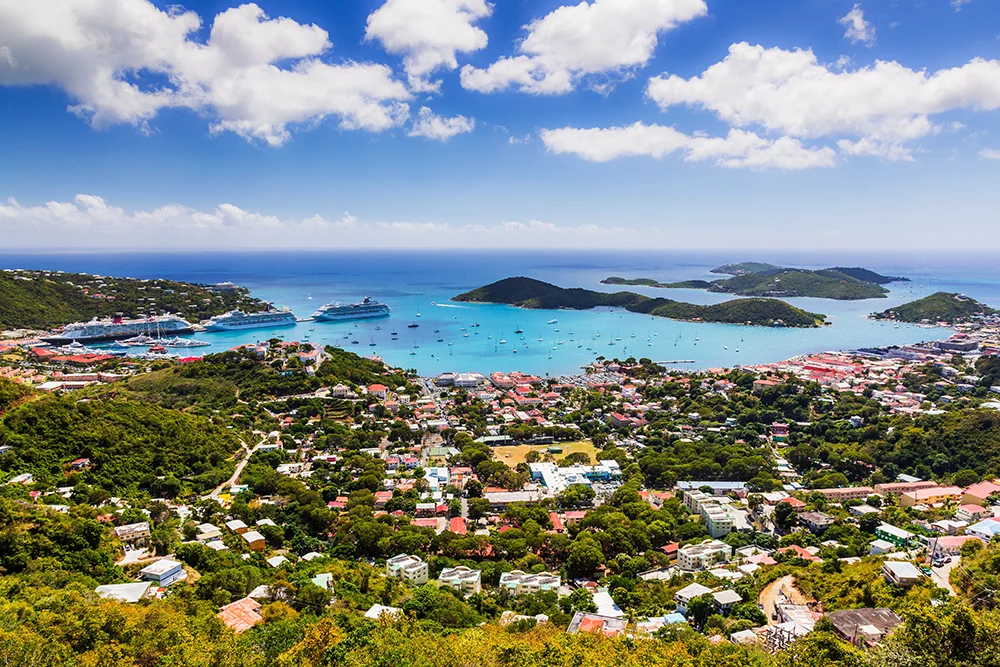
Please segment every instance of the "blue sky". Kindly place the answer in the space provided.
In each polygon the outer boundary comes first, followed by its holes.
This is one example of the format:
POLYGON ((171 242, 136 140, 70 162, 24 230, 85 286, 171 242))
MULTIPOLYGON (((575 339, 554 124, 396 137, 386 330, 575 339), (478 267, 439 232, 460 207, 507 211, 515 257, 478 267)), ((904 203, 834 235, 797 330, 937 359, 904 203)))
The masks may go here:
POLYGON ((854 3, 837 0, 593 0, 572 5, 549 0, 372 0, 221 2, 152 3, 147 0, 0 0, 0 203, 0 222, 9 248, 174 247, 552 247, 1000 249, 1000 124, 1000 6, 994 0, 904 0, 854 3))

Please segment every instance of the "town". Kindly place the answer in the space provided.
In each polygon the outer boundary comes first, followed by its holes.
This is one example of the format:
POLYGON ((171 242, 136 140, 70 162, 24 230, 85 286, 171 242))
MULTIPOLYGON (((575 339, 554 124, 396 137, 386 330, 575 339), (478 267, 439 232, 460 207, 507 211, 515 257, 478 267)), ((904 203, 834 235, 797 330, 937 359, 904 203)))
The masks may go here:
MULTIPOLYGON (((995 449, 976 448, 975 434, 1000 433, 1000 328, 981 322, 937 343, 898 349, 828 352, 755 367, 688 372, 667 369, 647 359, 597 360, 580 375, 544 378, 524 373, 450 373, 420 378, 335 348, 275 339, 200 358, 142 362, 88 354, 58 355, 32 339, 12 339, 0 349, 5 415, 0 451, 4 498, 21 504, 5 528, 13 531, 20 512, 40 530, 86 522, 102 527, 92 546, 114 560, 90 571, 96 596, 127 604, 191 594, 213 607, 217 619, 237 634, 300 613, 347 610, 372 620, 416 618, 454 629, 490 620, 518 632, 542 625, 566 632, 653 639, 690 631, 710 641, 778 654, 815 633, 830 633, 860 651, 890 638, 912 604, 992 606, 996 595, 988 558, 1000 545, 1000 485, 995 449), (196 410, 193 442, 214 439, 220 449, 186 471, 149 452, 150 469, 141 475, 115 464, 115 447, 96 447, 91 439, 61 435, 51 451, 38 422, 57 418, 67 428, 105 430, 95 411, 102 400, 112 405, 152 404, 161 412, 196 410)), ((8 574, 19 571, 14 553, 2 561, 8 574)))

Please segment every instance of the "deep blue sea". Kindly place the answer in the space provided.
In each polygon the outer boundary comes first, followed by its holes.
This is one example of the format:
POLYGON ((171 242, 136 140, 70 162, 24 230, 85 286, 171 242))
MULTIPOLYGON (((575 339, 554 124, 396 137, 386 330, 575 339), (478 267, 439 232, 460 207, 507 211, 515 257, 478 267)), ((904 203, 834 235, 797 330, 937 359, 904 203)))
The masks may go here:
MULTIPOLYGON (((964 293, 994 306, 1000 306, 1000 263, 996 254, 859 254, 699 252, 551 251, 388 251, 24 253, 0 253, 0 267, 49 269, 144 278, 162 277, 200 283, 230 281, 250 288, 255 295, 291 309, 303 318, 328 301, 354 302, 367 295, 391 306, 391 317, 357 322, 300 323, 293 327, 221 333, 199 333, 196 337, 213 345, 192 350, 199 355, 274 336, 340 346, 363 355, 375 353, 391 364, 433 375, 446 370, 483 372, 519 370, 550 375, 574 373, 597 357, 648 357, 657 361, 694 360, 680 368, 703 368, 772 362, 805 353, 911 343, 945 337, 949 331, 869 321, 865 315, 941 290, 964 293), (598 282, 607 276, 650 277, 665 281, 719 278, 708 270, 723 263, 755 260, 804 268, 859 265, 882 273, 910 277, 911 283, 891 283, 889 298, 849 302, 804 298, 788 300, 801 308, 827 314, 833 325, 819 329, 787 329, 679 322, 620 311, 528 311, 505 306, 449 303, 454 295, 508 276, 530 276, 565 287, 614 290, 598 282)), ((696 290, 627 289, 705 305, 733 297, 696 290)))

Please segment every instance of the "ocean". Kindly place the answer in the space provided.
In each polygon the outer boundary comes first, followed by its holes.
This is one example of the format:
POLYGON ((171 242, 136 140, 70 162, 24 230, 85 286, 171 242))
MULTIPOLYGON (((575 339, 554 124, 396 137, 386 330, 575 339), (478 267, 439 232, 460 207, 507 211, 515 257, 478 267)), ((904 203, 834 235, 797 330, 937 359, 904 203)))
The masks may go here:
MULTIPOLYGON (((1000 281, 995 254, 900 254, 681 252, 471 250, 434 252, 370 251, 226 252, 0 253, 0 267, 49 269, 141 278, 161 277, 206 284, 229 281, 248 287, 254 295, 293 310, 301 319, 329 301, 353 302, 368 296, 391 306, 391 317, 353 322, 302 322, 294 326, 195 335, 212 346, 191 349, 196 354, 220 351, 236 345, 279 336, 286 340, 306 340, 342 347, 361 355, 377 354, 391 364, 430 375, 446 371, 522 371, 551 376, 577 373, 596 358, 646 357, 659 362, 691 361, 675 367, 696 369, 773 362, 806 353, 914 343, 948 336, 948 330, 872 321, 866 315, 938 291, 961 292, 994 306, 1000 306, 1000 281), (509 276, 528 276, 563 286, 615 291, 598 281, 609 276, 649 277, 664 281, 720 278, 708 271, 723 263, 754 260, 804 268, 859 265, 884 274, 909 277, 911 282, 891 283, 889 298, 853 302, 800 298, 786 300, 806 310, 826 314, 832 325, 818 329, 790 329, 679 322, 609 309, 586 311, 533 311, 498 305, 460 304, 449 301, 456 294, 509 276)), ((700 291, 628 287, 647 294, 708 305, 734 297, 700 291)))

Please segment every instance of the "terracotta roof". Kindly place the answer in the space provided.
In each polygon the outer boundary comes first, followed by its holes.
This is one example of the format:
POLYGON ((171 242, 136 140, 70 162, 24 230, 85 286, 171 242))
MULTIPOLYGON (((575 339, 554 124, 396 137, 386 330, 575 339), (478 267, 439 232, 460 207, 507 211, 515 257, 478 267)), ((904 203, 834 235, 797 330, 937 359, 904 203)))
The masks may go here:
POLYGON ((260 603, 248 597, 222 607, 217 615, 220 620, 236 633, 241 633, 262 622, 263 618, 258 612, 261 607, 260 603))

